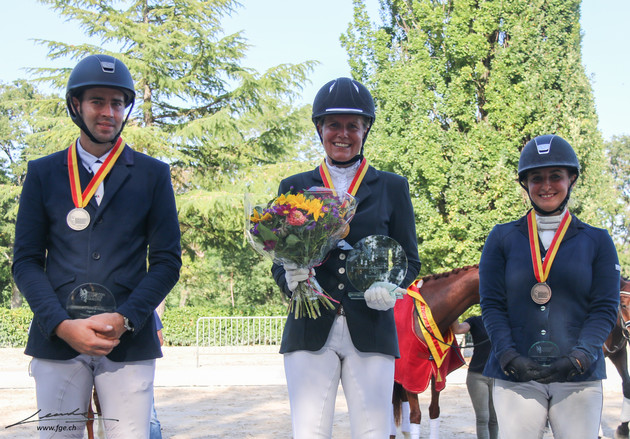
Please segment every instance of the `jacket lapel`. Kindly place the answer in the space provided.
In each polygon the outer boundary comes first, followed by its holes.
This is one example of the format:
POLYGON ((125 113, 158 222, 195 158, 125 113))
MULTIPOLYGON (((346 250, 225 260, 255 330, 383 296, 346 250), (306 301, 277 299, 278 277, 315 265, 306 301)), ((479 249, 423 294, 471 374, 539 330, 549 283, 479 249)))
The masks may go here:
POLYGON ((93 197, 90 201, 97 210, 99 212, 101 212, 106 208, 110 201, 121 187, 129 176, 130 172, 129 166, 133 165, 133 150, 127 145, 125 145, 124 149, 114 165, 105 180, 105 188, 103 200, 100 205, 97 205, 93 197))
POLYGON ((373 183, 378 179, 378 175, 375 167, 369 166, 364 178, 359 187, 355 196, 357 201, 357 205, 363 202, 369 198, 372 194, 372 190, 371 188, 373 183))

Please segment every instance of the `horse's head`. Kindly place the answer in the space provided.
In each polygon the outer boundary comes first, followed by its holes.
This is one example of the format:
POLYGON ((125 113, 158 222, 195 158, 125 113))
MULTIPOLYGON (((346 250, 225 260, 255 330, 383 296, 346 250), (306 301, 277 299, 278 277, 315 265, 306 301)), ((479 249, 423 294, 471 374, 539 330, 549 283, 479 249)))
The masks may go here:
POLYGON ((623 332, 625 338, 630 340, 630 280, 624 279, 622 276, 620 284, 620 304, 619 308, 620 322, 623 332))

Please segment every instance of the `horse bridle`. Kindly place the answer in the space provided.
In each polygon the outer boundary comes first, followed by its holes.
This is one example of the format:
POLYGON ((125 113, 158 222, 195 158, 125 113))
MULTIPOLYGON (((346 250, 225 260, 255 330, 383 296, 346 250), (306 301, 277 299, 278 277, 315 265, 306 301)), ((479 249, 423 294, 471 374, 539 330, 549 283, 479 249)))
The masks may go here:
MULTIPOLYGON (((630 343, 630 321, 626 321, 623 319, 623 315, 621 311, 621 303, 618 309, 618 321, 620 329, 621 329, 622 339, 619 343, 609 349, 604 342, 603 348, 609 354, 613 354, 619 351, 626 343, 630 343)), ((630 297, 630 292, 620 291, 620 295, 629 295, 630 297)))
MULTIPOLYGON (((622 333, 625 339, 630 342, 630 320, 625 320, 623 319, 623 315, 621 311, 621 304, 620 302, 618 316, 619 314, 619 320, 620 326, 622 330, 622 333)), ((620 291, 620 295, 623 295, 630 296, 630 292, 622 291, 620 291)))

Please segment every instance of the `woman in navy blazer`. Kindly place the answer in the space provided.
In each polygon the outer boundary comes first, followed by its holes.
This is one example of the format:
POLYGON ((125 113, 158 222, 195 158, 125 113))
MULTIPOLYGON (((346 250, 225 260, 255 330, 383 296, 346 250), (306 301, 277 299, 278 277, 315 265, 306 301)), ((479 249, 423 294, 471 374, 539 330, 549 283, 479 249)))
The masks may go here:
POLYGON ((93 385, 98 393, 108 438, 148 438, 153 389, 155 359, 162 356, 153 312, 178 280, 181 263, 180 232, 168 165, 131 149, 119 137, 125 123, 125 108, 132 107, 135 94, 132 77, 124 64, 111 56, 93 54, 77 64, 68 81, 67 98, 69 114, 81 130, 80 138, 67 149, 30 162, 22 191, 16 225, 13 271, 15 281, 34 313, 25 353, 34 357, 31 363, 40 414, 41 438, 56 432, 55 437, 83 437, 86 418, 69 414, 86 413, 93 385), (115 309, 89 317, 72 315, 68 308, 68 297, 75 288, 86 283, 100 284, 110 290, 115 300, 115 309), (94 195, 87 189, 90 181, 95 189, 94 195))
MULTIPOLYGON (((331 251, 323 264, 315 268, 316 279, 328 295, 334 299, 335 310, 323 309, 320 317, 313 319, 307 317, 295 319, 292 312, 289 316, 284 330, 280 353, 284 353, 285 369, 290 399, 294 438, 329 438, 332 434, 335 397, 340 379, 348 404, 353 438, 386 438, 388 434, 395 358, 399 356, 393 312, 395 297, 388 289, 372 286, 365 294, 365 300, 352 300, 347 295, 354 290, 344 269, 349 247, 366 236, 379 234, 390 236, 402 245, 408 258, 408 272, 400 286, 405 289, 416 277, 420 269, 413 211, 406 178, 368 167, 355 195, 358 206, 343 245, 331 251)), ((362 154, 364 143, 374 118, 374 105, 369 91, 361 84, 348 78, 339 78, 324 85, 318 93, 313 104, 313 120, 326 152, 325 164, 314 170, 291 176, 281 182, 278 193, 294 192, 325 184, 321 175, 324 166, 329 173, 335 190, 346 191, 363 167, 368 166, 362 154)), ((283 292, 290 298, 298 280, 304 279, 309 273, 275 264, 272 269, 273 276, 283 292)))
POLYGON ((619 301, 620 268, 615 247, 607 231, 587 225, 569 213, 566 206, 580 169, 576 155, 567 141, 558 136, 546 135, 534 138, 524 146, 519 163, 519 180, 528 193, 533 209, 525 216, 512 222, 495 226, 488 237, 480 260, 480 293, 483 320, 492 344, 492 351, 483 374, 495 379, 493 399, 502 439, 541 438, 548 419, 555 438, 597 438, 602 407, 602 379, 606 377, 602 346, 615 323, 619 301))

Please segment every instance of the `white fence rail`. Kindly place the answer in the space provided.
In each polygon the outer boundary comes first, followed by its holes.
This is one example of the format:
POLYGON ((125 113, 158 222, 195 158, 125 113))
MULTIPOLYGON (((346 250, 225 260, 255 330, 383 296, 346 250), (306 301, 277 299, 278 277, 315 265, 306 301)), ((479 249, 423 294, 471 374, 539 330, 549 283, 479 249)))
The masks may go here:
POLYGON ((286 316, 273 316, 261 317, 253 316, 251 317, 201 317, 197 319, 196 328, 197 367, 199 367, 201 355, 214 354, 278 353, 286 316))

